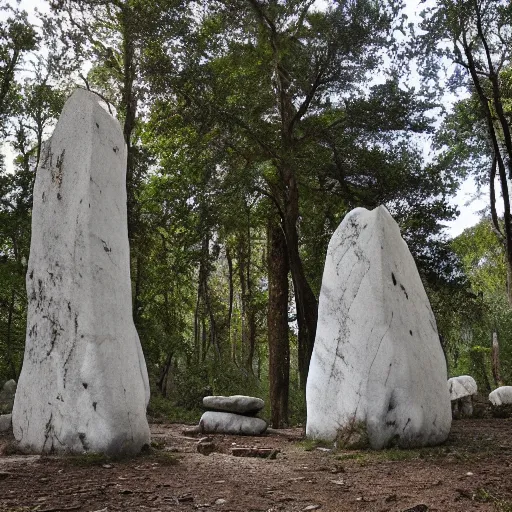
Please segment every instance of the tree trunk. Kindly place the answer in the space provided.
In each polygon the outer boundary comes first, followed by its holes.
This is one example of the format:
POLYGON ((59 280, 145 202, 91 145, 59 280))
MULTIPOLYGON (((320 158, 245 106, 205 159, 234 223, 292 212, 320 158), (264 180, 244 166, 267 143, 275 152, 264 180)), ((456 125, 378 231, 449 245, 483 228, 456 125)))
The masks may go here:
POLYGON ((121 17, 123 57, 123 76, 122 105, 124 116, 123 134, 127 149, 127 169, 126 178, 127 200, 128 235, 130 242, 134 241, 136 230, 136 206, 135 187, 136 189, 135 176, 134 148, 132 145, 132 137, 135 126, 137 109, 137 100, 134 91, 134 84, 136 76, 135 47, 135 43, 132 36, 131 19, 133 15, 128 5, 125 5, 121 12, 121 17))
POLYGON ((493 331, 492 336, 492 341, 491 358, 493 378, 497 387, 503 386, 503 382, 501 376, 500 368, 499 349, 498 335, 496 331, 493 331))
POLYGON ((297 227, 298 215, 298 192, 295 180, 292 175, 288 182, 283 223, 283 228, 285 235, 290 270, 292 278, 297 316, 298 330, 298 360, 300 387, 305 391, 308 372, 315 339, 318 313, 318 304, 315 296, 306 278, 301 258, 299 252, 299 243, 297 227))
POLYGON ((11 297, 9 302, 8 317, 7 325, 6 342, 6 355, 10 370, 12 379, 17 380, 18 377, 14 360, 14 353, 12 341, 12 335, 13 319, 15 303, 15 292, 14 287, 11 291, 11 297))
POLYGON ((231 329, 233 309, 234 297, 234 281, 233 262, 230 251, 228 245, 226 245, 226 257, 228 265, 229 293, 229 304, 227 320, 228 339, 232 361, 236 364, 236 337, 232 339, 231 329))
POLYGON ((173 354, 174 353, 170 352, 162 368, 160 373, 160 377, 157 383, 157 386, 163 397, 167 397, 168 381, 173 361, 173 354))
POLYGON ((270 390, 271 424, 274 428, 282 428, 288 424, 289 367, 290 363, 290 353, 288 331, 288 293, 289 289, 288 278, 289 265, 285 238, 281 226, 272 216, 268 222, 267 234, 268 240, 268 291, 269 295, 267 316, 269 352, 269 384, 270 390))

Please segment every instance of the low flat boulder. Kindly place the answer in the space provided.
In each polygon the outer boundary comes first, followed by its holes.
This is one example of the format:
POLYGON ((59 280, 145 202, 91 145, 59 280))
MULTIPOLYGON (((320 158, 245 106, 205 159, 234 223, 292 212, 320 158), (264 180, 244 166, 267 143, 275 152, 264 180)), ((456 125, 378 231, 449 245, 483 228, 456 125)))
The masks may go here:
POLYGON ((503 386, 496 389, 489 394, 489 400, 493 406, 497 406, 508 405, 512 404, 512 386, 503 386))
POLYGON ((502 418, 508 418, 512 417, 512 386, 503 386, 496 389, 489 394, 489 400, 492 405, 491 409, 491 413, 493 417, 502 418))
POLYGON ((2 414, 4 415, 0 415, 0 432, 4 432, 9 431, 12 427, 12 414, 2 414))
POLYGON ((207 396, 203 398, 203 406, 207 409, 217 411, 230 412, 240 414, 250 415, 255 414, 264 407, 264 401, 260 398, 241 395, 234 395, 230 396, 207 396))
POLYGON ((199 428, 201 433, 210 434, 216 433, 234 435, 261 435, 267 430, 267 424, 263 419, 255 417, 244 416, 237 414, 227 412, 211 411, 207 411, 202 416, 199 422, 199 428))

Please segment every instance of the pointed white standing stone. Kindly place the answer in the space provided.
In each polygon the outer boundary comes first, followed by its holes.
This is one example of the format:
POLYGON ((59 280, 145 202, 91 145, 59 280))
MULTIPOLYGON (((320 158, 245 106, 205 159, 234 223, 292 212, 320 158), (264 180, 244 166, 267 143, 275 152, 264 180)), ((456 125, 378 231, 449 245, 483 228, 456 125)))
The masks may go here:
POLYGON ((451 424, 450 400, 447 386, 446 364, 440 344, 434 317, 414 261, 396 223, 383 206, 370 211, 359 207, 349 213, 333 235, 328 248, 319 303, 319 320, 306 389, 307 405, 307 436, 314 439, 338 440, 341 445, 369 445, 376 450, 394 444, 404 447, 430 445, 443 442, 448 436, 451 424))
POLYGON ((23 366, 16 394, 12 420, 14 434, 22 450, 35 453, 62 452, 80 453, 85 451, 124 454, 137 453, 150 439, 146 411, 149 395, 147 370, 132 316, 126 204, 126 149, 119 123, 101 107, 95 94, 78 89, 67 101, 51 139, 45 146, 35 181, 31 247, 27 276, 28 307, 27 336, 23 366))

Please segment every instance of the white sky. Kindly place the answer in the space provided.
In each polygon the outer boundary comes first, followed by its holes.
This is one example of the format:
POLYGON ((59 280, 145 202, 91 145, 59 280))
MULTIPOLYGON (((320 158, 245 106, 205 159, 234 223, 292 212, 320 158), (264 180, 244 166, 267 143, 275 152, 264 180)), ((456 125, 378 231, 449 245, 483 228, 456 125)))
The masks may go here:
MULTIPOLYGON (((470 179, 464 183, 456 196, 452 199, 451 203, 458 206, 460 213, 459 217, 455 220, 446 224, 448 233, 450 237, 455 237, 465 229, 477 223, 479 219, 477 212, 483 209, 487 204, 488 199, 486 195, 476 200, 472 199, 475 194, 476 188, 474 182, 470 179)), ((423 2, 416 0, 405 0, 406 7, 405 10, 411 22, 419 19, 419 12, 435 0, 427 0, 423 2)), ((18 6, 28 12, 30 17, 34 20, 33 15, 35 8, 46 13, 48 10, 46 2, 39 0, 21 0, 18 6)), ((8 144, 2 144, 0 149, 5 155, 8 168, 12 168, 12 162, 15 156, 8 144)), ((319 8, 325 0, 317 0, 319 8)))

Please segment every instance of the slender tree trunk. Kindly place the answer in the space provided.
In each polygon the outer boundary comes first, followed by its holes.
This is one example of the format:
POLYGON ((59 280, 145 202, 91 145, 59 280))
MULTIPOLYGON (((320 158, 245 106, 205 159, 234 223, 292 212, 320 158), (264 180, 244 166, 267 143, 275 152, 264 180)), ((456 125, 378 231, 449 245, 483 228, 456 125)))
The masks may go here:
POLYGON ((168 355, 160 373, 160 377, 157 383, 157 386, 162 395, 162 396, 166 397, 167 395, 168 381, 173 360, 173 354, 171 351, 168 355))
MULTIPOLYGON (((489 78, 493 87, 493 96, 489 99, 479 78, 478 67, 472 53, 472 47, 466 38, 467 34, 463 33, 463 47, 467 62, 467 68, 470 74, 482 108, 485 114, 489 136, 492 148, 493 160, 491 176, 495 176, 497 166, 502 195, 504 211, 504 226, 503 241, 505 249, 507 266, 507 295, 510 307, 512 307, 512 218, 505 160, 512 161, 512 143, 510 139, 510 133, 507 121, 503 113, 503 107, 501 103, 498 77, 492 64, 480 22, 480 11, 475 3, 479 34, 484 45, 489 65, 489 78), (494 116, 489 104, 493 104, 494 108, 498 114, 498 121, 504 136, 507 150, 504 158, 501 151, 499 139, 494 123, 494 116)), ((491 194, 494 194, 494 184, 491 183, 491 194)), ((494 207, 491 203, 491 213, 494 207)))
POLYGON ((269 294, 267 318, 269 351, 269 376, 271 419, 271 423, 274 428, 282 428, 288 424, 289 369, 290 365, 290 354, 288 330, 288 273, 289 269, 286 242, 282 228, 275 218, 269 217, 267 232, 268 246, 268 265, 269 294))
POLYGON ((139 253, 135 255, 135 276, 133 304, 133 319, 136 328, 139 332, 141 327, 142 307, 141 294, 143 279, 143 270, 144 266, 142 260, 142 255, 139 253))
POLYGON ((497 388, 503 386, 503 382, 501 376, 500 366, 499 349, 498 335, 497 331, 493 331, 492 336, 492 342, 491 357, 493 378, 497 388))
POLYGON ((305 390, 310 361, 313 349, 316 332, 318 309, 317 300, 306 278, 301 258, 299 252, 299 240, 297 228, 298 216, 298 190, 293 174, 288 173, 287 194, 285 198, 285 207, 283 223, 290 269, 292 278, 297 316, 298 330, 298 360, 300 387, 305 390))
POLYGON ((12 335, 13 319, 15 303, 15 292, 14 287, 11 291, 11 295, 9 303, 6 339, 6 355, 10 370, 12 379, 17 380, 17 375, 16 366, 14 360, 14 353, 12 341, 12 335))
POLYGON ((131 20, 132 16, 131 9, 126 4, 121 11, 121 18, 123 54, 123 75, 122 104, 124 116, 123 134, 127 149, 127 173, 126 178, 127 198, 128 235, 130 241, 133 241, 136 235, 136 223, 135 169, 134 148, 132 145, 132 137, 135 126, 137 111, 137 101, 134 89, 134 84, 136 76, 135 42, 132 36, 131 20))
POLYGON ((234 295, 234 284, 233 280, 234 276, 233 271, 233 263, 230 250, 226 244, 226 257, 228 265, 229 294, 229 304, 227 322, 228 338, 231 356, 232 361, 236 364, 236 339, 232 339, 231 329, 233 309, 234 295))
POLYGON ((246 366, 252 375, 254 375, 253 363, 254 359, 256 340, 256 315, 254 305, 253 284, 251 274, 252 250, 250 222, 250 210, 248 207, 247 232, 247 261, 246 270, 247 292, 247 317, 248 339, 248 350, 246 362, 246 366))

